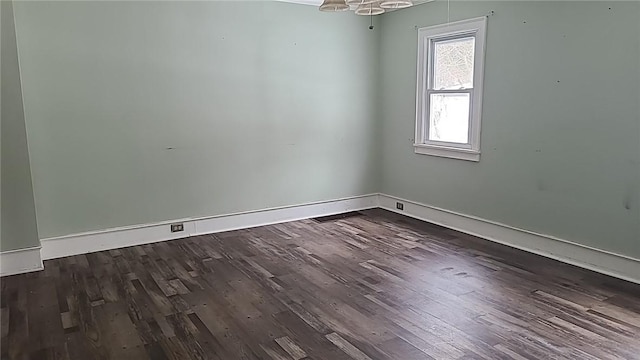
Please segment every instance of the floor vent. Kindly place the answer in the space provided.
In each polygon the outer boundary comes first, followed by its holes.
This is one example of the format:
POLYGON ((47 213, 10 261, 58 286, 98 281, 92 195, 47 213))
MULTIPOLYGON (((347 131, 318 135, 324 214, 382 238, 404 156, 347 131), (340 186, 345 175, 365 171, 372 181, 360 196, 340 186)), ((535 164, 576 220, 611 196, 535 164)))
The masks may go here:
POLYGON ((333 221, 352 217, 363 216, 362 212, 356 211, 351 211, 353 212, 349 212, 338 214, 332 215, 313 218, 311 219, 321 223, 333 221))

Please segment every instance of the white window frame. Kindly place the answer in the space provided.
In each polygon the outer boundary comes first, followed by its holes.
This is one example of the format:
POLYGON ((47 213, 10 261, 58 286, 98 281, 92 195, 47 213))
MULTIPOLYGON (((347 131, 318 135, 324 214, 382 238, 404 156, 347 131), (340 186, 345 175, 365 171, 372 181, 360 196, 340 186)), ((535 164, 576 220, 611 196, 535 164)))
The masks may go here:
POLYGON ((481 17, 451 23, 421 28, 418 32, 416 119, 415 141, 414 146, 415 153, 473 161, 480 161, 480 135, 482 108, 482 95, 483 83, 487 17, 481 17), (433 68, 434 43, 440 41, 466 37, 475 37, 473 88, 461 90, 433 90, 432 86, 434 78, 433 68), (470 93, 469 130, 469 142, 465 144, 429 140, 429 100, 432 93, 466 93, 470 93))

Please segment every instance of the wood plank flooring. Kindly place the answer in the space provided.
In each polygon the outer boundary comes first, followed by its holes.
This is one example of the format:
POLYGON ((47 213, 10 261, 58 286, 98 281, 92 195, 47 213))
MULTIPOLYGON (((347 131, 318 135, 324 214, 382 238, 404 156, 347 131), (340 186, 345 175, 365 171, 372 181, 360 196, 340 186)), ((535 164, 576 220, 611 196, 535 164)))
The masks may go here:
POLYGON ((45 261, 45 271, 1 278, 1 359, 339 359, 349 360, 396 359, 640 359, 640 286, 380 210, 372 210, 361 213, 299 221, 45 261))

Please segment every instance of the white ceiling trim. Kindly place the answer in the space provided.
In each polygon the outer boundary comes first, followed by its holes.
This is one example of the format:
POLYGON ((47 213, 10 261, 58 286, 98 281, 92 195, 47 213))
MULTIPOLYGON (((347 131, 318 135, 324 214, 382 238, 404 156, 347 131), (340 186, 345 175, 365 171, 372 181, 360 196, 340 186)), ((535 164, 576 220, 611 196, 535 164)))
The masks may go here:
POLYGON ((275 1, 291 3, 300 4, 306 5, 319 6, 322 4, 322 0, 275 0, 275 1))

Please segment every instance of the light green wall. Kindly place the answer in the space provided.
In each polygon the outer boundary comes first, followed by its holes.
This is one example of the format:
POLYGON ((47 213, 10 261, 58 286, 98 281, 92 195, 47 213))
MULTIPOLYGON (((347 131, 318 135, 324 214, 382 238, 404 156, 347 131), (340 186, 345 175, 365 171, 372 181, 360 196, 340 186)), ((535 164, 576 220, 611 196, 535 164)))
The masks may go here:
POLYGON ((481 162, 477 163, 414 154, 412 145, 415 116, 416 28, 446 22, 446 2, 439 1, 380 16, 374 33, 367 30, 367 19, 347 14, 323 14, 313 7, 269 2, 97 2, 18 2, 15 7, 27 126, 41 238, 184 217, 205 216, 363 194, 377 191, 635 257, 640 257, 640 4, 636 2, 469 2, 451 1, 451 20, 481 16, 494 9, 488 28, 481 162))
POLYGON ((479 163, 414 154, 412 145, 414 134, 415 108, 417 27, 446 23, 447 6, 444 0, 385 15, 381 23, 382 111, 382 192, 435 206, 635 257, 640 259, 640 2, 582 2, 566 1, 544 2, 480 2, 451 1, 451 21, 481 16, 494 9, 496 15, 489 17, 482 125, 482 155, 479 163))
POLYGON ((0 127, 0 161, 1 165, 0 178, 0 207, 1 211, 0 250, 5 251, 31 247, 39 245, 38 235, 26 135, 20 79, 12 5, 11 1, 0 1, 0 79, 1 116, 0 127))
POLYGON ((377 191, 375 140, 375 75, 370 62, 378 43, 368 28, 368 20, 349 14, 323 14, 314 7, 274 2, 21 2, 14 4, 36 199, 41 238, 115 227, 188 217, 198 217, 353 196, 377 191))

